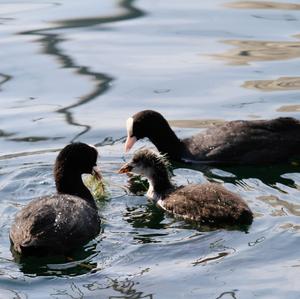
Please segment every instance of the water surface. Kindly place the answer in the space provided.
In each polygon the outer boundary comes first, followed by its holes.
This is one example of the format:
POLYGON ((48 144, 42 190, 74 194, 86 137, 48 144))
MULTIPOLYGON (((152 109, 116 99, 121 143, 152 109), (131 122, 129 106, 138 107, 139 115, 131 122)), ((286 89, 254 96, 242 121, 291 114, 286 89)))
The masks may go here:
MULTIPOLYGON (((193 226, 164 214, 157 208, 148 203, 146 197, 129 195, 124 187, 127 178, 115 172, 128 157, 123 154, 124 124, 128 116, 142 109, 155 109, 164 114, 173 126, 179 136, 187 136, 211 125, 234 119, 255 119, 288 116, 299 118, 300 7, 298 1, 198 1, 194 0, 134 1, 93 0, 81 1, 68 0, 62 1, 13 0, 0 2, 0 33, 1 41, 0 62, 0 190, 1 194, 0 275, 0 298, 247 298, 299 298, 299 285, 297 280, 300 264, 299 246, 300 210, 300 172, 298 163, 257 167, 199 167, 192 169, 185 165, 177 165, 174 180, 179 184, 212 181, 221 182, 229 189, 240 194, 255 212, 255 219, 248 231, 230 230, 211 230, 193 226), (15 213, 33 198, 53 192, 52 165, 59 149, 72 140, 96 144, 100 152, 99 162, 110 193, 109 199, 98 203, 103 224, 101 235, 66 259, 60 258, 21 261, 15 260, 10 251, 8 232, 15 213)), ((149 146, 146 140, 135 147, 149 146)))

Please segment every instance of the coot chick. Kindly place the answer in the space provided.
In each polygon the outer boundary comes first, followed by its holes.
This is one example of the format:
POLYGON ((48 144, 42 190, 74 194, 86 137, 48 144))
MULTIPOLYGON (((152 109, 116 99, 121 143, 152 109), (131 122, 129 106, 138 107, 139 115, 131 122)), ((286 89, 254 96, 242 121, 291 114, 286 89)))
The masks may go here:
POLYGON ((222 125, 211 127, 206 132, 197 134, 191 137, 181 140, 176 136, 166 120, 160 113, 150 110, 144 110, 135 114, 127 120, 127 139, 125 145, 125 152, 129 151, 136 141, 147 136, 162 154, 167 154, 170 159, 177 161, 197 163, 232 164, 259 164, 276 163, 286 161, 293 156, 300 155, 300 121, 290 117, 278 118, 271 120, 260 120, 246 121, 240 120, 228 122, 222 125))
POLYGON ((202 224, 206 224, 215 226, 224 225, 248 225, 252 223, 253 215, 250 209, 240 196, 226 189, 220 185, 215 183, 196 184, 192 184, 185 186, 177 187, 172 184, 170 179, 165 156, 160 155, 148 149, 142 149, 134 154, 132 160, 124 165, 118 172, 123 173, 132 172, 147 177, 149 184, 147 195, 150 199, 156 202, 161 208, 177 217, 202 224))
POLYGON ((81 175, 84 173, 92 174, 101 179, 101 175, 96 167, 98 153, 95 147, 82 143, 74 143, 66 146, 57 156, 54 168, 54 175, 57 193, 55 194, 35 199, 17 213, 13 224, 10 231, 10 238, 13 250, 23 256, 33 255, 40 256, 55 254, 65 254, 82 245, 96 236, 100 230, 100 220, 95 202, 91 194, 82 182, 81 175))

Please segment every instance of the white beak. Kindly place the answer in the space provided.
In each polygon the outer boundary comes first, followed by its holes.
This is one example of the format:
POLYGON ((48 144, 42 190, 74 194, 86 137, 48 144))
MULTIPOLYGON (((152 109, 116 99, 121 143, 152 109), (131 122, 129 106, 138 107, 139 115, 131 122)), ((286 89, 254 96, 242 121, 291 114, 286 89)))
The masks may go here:
POLYGON ((125 151, 126 153, 132 148, 135 143, 136 143, 137 139, 135 136, 129 137, 131 136, 127 136, 127 138, 125 144, 125 151))

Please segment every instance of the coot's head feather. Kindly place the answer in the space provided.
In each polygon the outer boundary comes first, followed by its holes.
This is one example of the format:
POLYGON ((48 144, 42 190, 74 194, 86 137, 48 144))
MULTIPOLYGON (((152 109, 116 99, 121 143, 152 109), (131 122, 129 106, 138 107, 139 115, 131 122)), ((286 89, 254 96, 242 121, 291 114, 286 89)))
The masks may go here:
POLYGON ((73 143, 68 145, 64 148, 61 151, 57 156, 54 168, 54 175, 56 187, 59 193, 63 193, 75 195, 88 200, 93 205, 95 205, 93 197, 89 190, 84 185, 81 178, 81 174, 85 173, 89 174, 93 174, 97 179, 101 180, 101 177, 99 169, 97 169, 97 161, 98 153, 96 148, 87 144, 77 142, 79 143, 73 143))
POLYGON ((168 154, 168 157, 175 160, 180 160, 181 153, 183 149, 180 141, 170 127, 166 119, 159 113, 155 111, 151 110, 145 110, 139 112, 135 114, 127 120, 127 139, 125 145, 125 152, 129 151, 137 140, 141 139, 146 137, 150 139, 152 143, 156 146, 159 152, 166 154, 168 154))
POLYGON ((153 175, 158 176, 169 176, 169 170, 170 164, 165 155, 160 154, 152 150, 148 149, 141 149, 135 153, 131 161, 123 166, 119 171, 121 173, 132 172, 138 174, 143 175, 149 178, 153 178, 153 175))
POLYGON ((132 162, 136 164, 141 163, 146 167, 157 168, 163 169, 164 167, 166 169, 170 167, 170 163, 166 157, 166 155, 161 154, 153 150, 147 149, 141 149, 135 153, 133 157, 132 162))
POLYGON ((87 173, 92 174, 93 170, 97 163, 98 151, 93 147, 84 143, 77 143, 73 143, 68 145, 64 148, 61 151, 58 155, 56 159, 54 172, 55 176, 61 171, 70 171, 82 174, 87 173))
POLYGON ((145 110, 137 113, 132 116, 133 120, 132 135, 136 137, 137 139, 141 139, 145 137, 149 137, 157 132, 159 132, 160 129, 165 126, 169 126, 165 118, 159 113, 155 111, 151 110, 145 110))
POLYGON ((148 197, 156 202, 161 196, 163 196, 173 188, 173 186, 170 180, 170 165, 165 155, 160 154, 152 150, 148 149, 141 149, 135 153, 131 161, 125 164, 119 171, 119 173, 125 173, 130 172, 144 176, 148 179, 149 183, 149 189, 147 193, 148 197))

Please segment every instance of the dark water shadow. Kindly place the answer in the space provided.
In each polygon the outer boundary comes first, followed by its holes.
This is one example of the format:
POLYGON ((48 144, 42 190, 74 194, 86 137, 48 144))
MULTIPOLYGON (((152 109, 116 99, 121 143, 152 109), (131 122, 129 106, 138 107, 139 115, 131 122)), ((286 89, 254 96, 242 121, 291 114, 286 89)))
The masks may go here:
POLYGON ((43 49, 43 53, 53 56, 58 60, 63 68, 74 69, 77 74, 90 77, 96 84, 94 90, 87 94, 80 97, 80 100, 70 105, 57 110, 55 111, 65 115, 66 122, 70 125, 83 128, 83 130, 74 137, 73 137, 71 141, 75 141, 79 137, 88 132, 91 128, 89 125, 80 123, 75 120, 72 114, 71 110, 75 108, 90 102, 102 94, 108 91, 111 82, 114 78, 108 74, 91 71, 87 66, 81 65, 77 65, 73 60, 71 56, 65 53, 60 49, 59 44, 64 40, 58 33, 48 33, 54 30, 60 30, 89 27, 97 25, 122 21, 141 17, 146 14, 142 10, 138 9, 133 6, 134 0, 125 0, 120 2, 119 7, 125 11, 118 15, 113 16, 89 18, 83 18, 68 20, 63 20, 56 23, 57 25, 51 28, 39 29, 30 31, 20 32, 21 35, 27 35, 42 36, 37 42, 42 44, 43 49))
POLYGON ((292 173, 299 172, 300 166, 295 160, 295 162, 282 164, 268 165, 226 165, 220 166, 197 164, 192 164, 174 163, 174 168, 187 168, 202 172, 206 176, 208 180, 222 179, 224 182, 229 183, 237 184, 241 181, 245 179, 255 178, 258 179, 268 186, 274 187, 278 183, 280 183, 293 188, 297 187, 293 181, 293 180, 283 177, 284 174, 288 173, 292 173), (218 169, 226 172, 232 175, 225 176, 219 175, 213 169, 218 169))
POLYGON ((140 291, 138 291, 137 286, 138 288, 138 283, 136 283, 132 280, 131 279, 121 280, 113 279, 115 280, 112 280, 111 288, 115 291, 119 293, 120 293, 120 295, 114 296, 110 296, 107 298, 112 299, 139 299, 146 298, 153 299, 155 295, 151 294, 144 294, 144 292, 140 291))
MULTIPOLYGON (((0 73, 0 78, 2 77, 2 79, 0 79, 0 91, 0 93, 2 89, 2 85, 9 81, 13 78, 11 75, 7 75, 7 74, 0 73)), ((15 135, 12 133, 10 133, 3 130, 0 130, 0 138, 3 137, 9 137, 15 135)))
POLYGON ((229 291, 221 293, 217 298, 216 296, 216 299, 220 299, 224 297, 224 298, 228 298, 229 299, 229 298, 236 299, 238 298, 236 294, 238 290, 233 290, 235 291, 229 291))
POLYGON ((2 80, 0 82, 0 92, 1 90, 1 86, 13 78, 11 75, 0 73, 0 77, 2 77, 2 80))
POLYGON ((99 254, 96 249, 96 244, 94 244, 88 248, 81 247, 66 256, 64 255, 34 257, 36 256, 23 257, 14 251, 11 246, 11 251, 15 262, 19 265, 20 271, 22 271, 25 275, 30 276, 76 276, 88 273, 97 270, 97 262, 93 262, 92 259, 94 256, 99 254))
POLYGON ((10 133, 6 131, 0 129, 0 138, 2 137, 6 137, 4 138, 9 137, 10 137, 14 135, 14 133, 10 133))
POLYGON ((27 136, 29 137, 13 138, 9 138, 8 140, 16 142, 28 142, 33 143, 43 141, 49 141, 49 140, 53 141, 63 139, 63 137, 55 137, 51 138, 43 136, 27 136))
MULTIPOLYGON (((68 288, 60 289, 56 288, 54 293, 50 294, 56 298, 64 297, 75 298, 97 298, 120 299, 140 299, 145 298, 152 299, 154 295, 150 293, 146 293, 140 290, 141 286, 139 283, 134 281, 132 277, 124 278, 114 278, 106 277, 104 281, 103 280, 98 280, 88 283, 83 284, 77 283, 73 280, 69 285, 67 284, 68 288), (108 293, 107 295, 103 295, 103 292, 108 293)), ((147 269, 141 271, 138 275, 139 276, 148 271, 147 269)))
POLYGON ((131 224, 133 228, 145 228, 158 229, 162 229, 166 227, 166 225, 161 222, 165 219, 163 210, 157 207, 153 204, 149 203, 148 204, 131 207, 127 207, 125 213, 124 211, 123 216, 124 220, 131 224))

